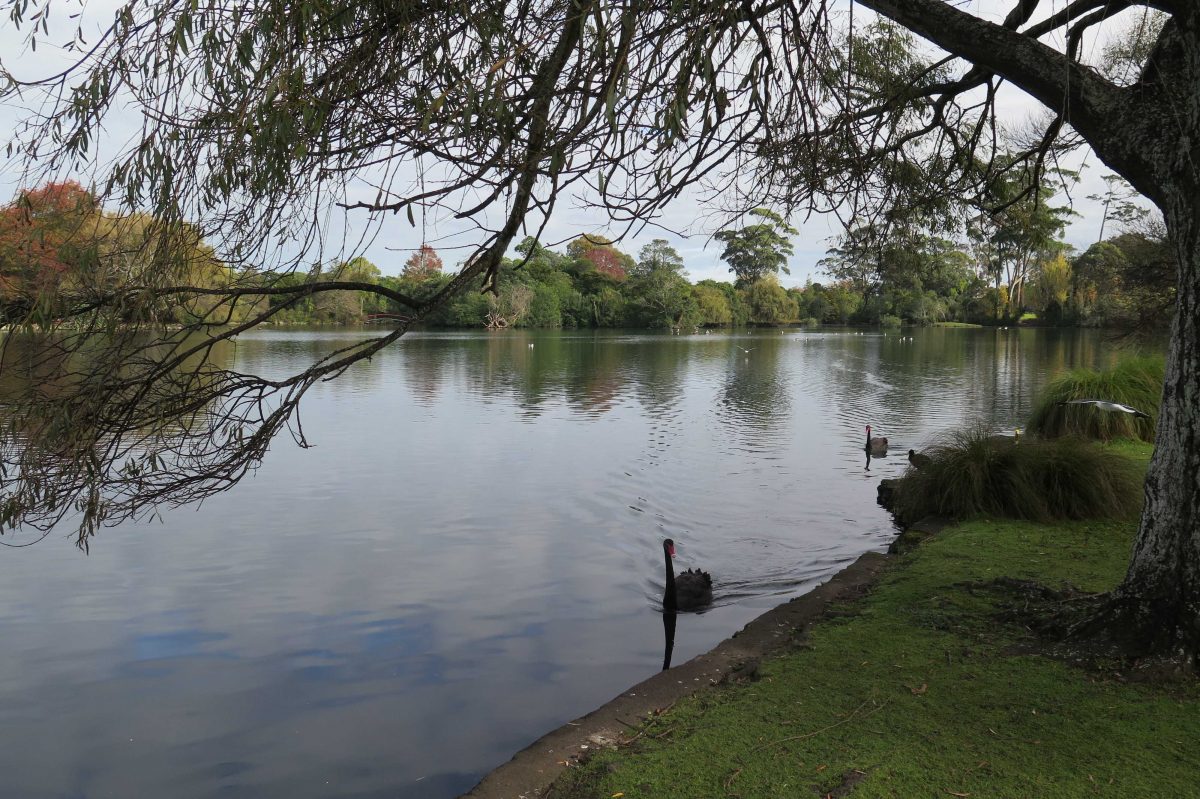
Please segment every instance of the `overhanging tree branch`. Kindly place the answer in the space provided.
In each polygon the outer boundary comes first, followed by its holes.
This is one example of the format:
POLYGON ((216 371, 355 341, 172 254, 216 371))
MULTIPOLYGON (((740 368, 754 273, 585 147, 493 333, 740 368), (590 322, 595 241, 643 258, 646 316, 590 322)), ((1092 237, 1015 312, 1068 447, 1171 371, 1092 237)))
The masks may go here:
POLYGON ((941 0, 858 0, 864 5, 908 28, 945 50, 1002 76, 1052 109, 1061 109, 1067 122, 1086 135, 1093 135, 1100 129, 1112 107, 1123 99, 1121 89, 1052 48, 1026 35, 968 14, 941 0))

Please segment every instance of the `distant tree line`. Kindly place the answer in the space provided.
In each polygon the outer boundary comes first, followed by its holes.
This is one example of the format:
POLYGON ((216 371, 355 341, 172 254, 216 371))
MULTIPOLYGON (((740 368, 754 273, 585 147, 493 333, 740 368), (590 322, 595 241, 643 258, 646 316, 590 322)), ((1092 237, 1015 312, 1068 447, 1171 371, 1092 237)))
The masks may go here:
MULTIPOLYGON (((465 292, 427 321, 432 325, 548 328, 629 327, 691 331, 699 327, 795 322, 798 312, 794 297, 781 287, 771 270, 741 289, 732 283, 707 280, 694 284, 689 281, 681 255, 664 240, 657 239, 641 248, 636 258, 618 249, 611 240, 599 235, 583 235, 570 242, 560 253, 529 237, 516 246, 517 257, 504 260, 493 292, 465 292)), ((414 295, 438 291, 450 280, 450 275, 400 276, 401 290, 414 295)))
MULTIPOLYGON (((1035 318, 1043 324, 1141 328, 1165 326, 1174 297, 1174 261, 1163 225, 1131 203, 1127 185, 1109 177, 1107 194, 1092 197, 1104 203, 1103 229, 1111 217, 1117 234, 1077 254, 1061 238, 1071 209, 1050 204, 1051 184, 1025 196, 998 194, 1002 211, 957 222, 949 208, 894 211, 882 221, 847 230, 819 264, 833 280, 791 288, 780 285, 796 230, 768 208, 751 212, 751 224, 715 233, 734 281, 689 281, 682 256, 663 239, 655 239, 631 256, 601 234, 580 235, 559 252, 527 237, 501 265, 493 291, 464 291, 424 320, 430 326, 567 328, 630 327, 685 331, 706 327, 794 324, 901 325, 951 321, 1000 325, 1035 318)), ((45 289, 99 292, 116 288, 151 269, 151 261, 164 258, 187 264, 195 286, 218 287, 254 271, 222 265, 208 246, 188 230, 166 229, 150 217, 113 217, 79 184, 66 181, 23 192, 0 211, 0 303, 28 306, 27 298, 40 295, 47 314, 54 315, 45 289), (145 240, 162 240, 161 246, 146 248, 145 240)), ((283 288, 330 280, 381 285, 411 297, 430 297, 452 281, 435 249, 424 244, 407 259, 399 276, 388 276, 364 257, 303 272, 257 274, 263 284, 283 288)), ((269 306, 279 324, 350 324, 404 312, 382 295, 339 290, 303 295, 284 293, 258 297, 239 306, 230 323, 269 306)), ((162 303, 151 312, 160 323, 184 322, 206 309, 162 303)))

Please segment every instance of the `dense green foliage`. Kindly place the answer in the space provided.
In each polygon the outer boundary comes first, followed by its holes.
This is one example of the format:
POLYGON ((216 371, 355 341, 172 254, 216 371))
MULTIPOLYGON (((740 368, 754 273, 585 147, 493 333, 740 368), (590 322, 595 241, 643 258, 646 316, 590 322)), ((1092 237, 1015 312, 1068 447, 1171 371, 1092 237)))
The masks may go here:
POLYGON ((1107 370, 1076 369, 1055 379, 1043 389, 1028 423, 1028 430, 1043 437, 1078 436, 1095 439, 1132 438, 1153 442, 1161 397, 1165 364, 1161 356, 1126 357, 1107 370), (1089 405, 1067 405, 1067 400, 1098 399, 1126 405, 1149 415, 1150 419, 1142 419, 1126 413, 1102 410, 1089 405))
MULTIPOLYGON (((690 331, 702 324, 729 324, 734 320, 724 293, 706 295, 706 311, 701 311, 699 300, 704 295, 687 281, 679 254, 661 239, 643 247, 636 261, 600 236, 585 236, 569 244, 565 254, 550 250, 531 238, 518 245, 519 258, 504 260, 498 273, 495 293, 481 293, 482 284, 456 297, 425 321, 432 325, 559 328, 602 327, 641 327, 690 331)), ((423 281, 401 278, 400 290, 417 294, 438 289, 451 279, 447 274, 423 281)))
MULTIPOLYGON (((688 281, 682 257, 664 240, 658 238, 640 249, 637 259, 619 250, 611 240, 598 234, 582 234, 557 253, 529 237, 516 246, 515 257, 501 260, 493 290, 484 291, 484 275, 420 320, 431 326, 567 328, 596 327, 635 327, 690 332, 700 327, 795 323, 812 317, 815 322, 846 322, 853 304, 838 288, 783 289, 775 276, 792 250, 784 234, 791 231, 776 214, 760 210, 758 214, 769 222, 730 232, 728 250, 737 250, 732 269, 753 270, 741 262, 760 260, 758 279, 742 278, 739 284, 706 280, 694 285, 688 281)), ((153 217, 115 217, 104 212, 97 198, 77 184, 49 184, 0 208, 0 306, 19 301, 24 314, 34 293, 115 287, 116 277, 152 268, 155 263, 130 263, 131 257, 148 258, 140 239, 163 234, 153 217)), ((379 286, 418 300, 430 299, 455 279, 433 247, 424 244, 408 258, 398 276, 384 276, 376 265, 361 257, 308 271, 232 268, 220 262, 209 248, 192 233, 171 243, 192 267, 173 270, 188 284, 204 288, 229 284, 269 288, 274 292, 235 304, 234 322, 251 313, 266 313, 274 324, 346 324, 406 316, 410 308, 381 294, 349 289, 308 293, 296 290, 335 280, 379 286)), ((160 321, 182 321, 189 311, 185 307, 156 309, 160 321)), ((150 254, 161 259, 167 250, 160 246, 150 254)))
MULTIPOLYGON (((329 292, 301 297, 271 296, 266 301, 270 309, 280 308, 273 317, 279 324, 347 324, 361 321, 373 314, 385 313, 391 310, 388 300, 376 295, 347 290, 329 292)), ((382 277, 378 268, 368 260, 360 257, 326 270, 315 270, 307 275, 293 272, 277 274, 265 273, 257 276, 264 284, 284 288, 327 280, 358 281, 396 287, 401 282, 394 278, 382 277)))
POLYGON ((923 468, 909 470, 896 484, 893 509, 897 517, 911 522, 932 515, 964 520, 982 515, 1039 521, 1070 519, 1121 519, 1134 517, 1141 507, 1141 473, 1131 472, 1125 459, 1111 450, 1074 438, 1040 440, 1027 436, 1017 439, 993 436, 982 430, 961 430, 923 452, 931 459, 923 468))
MULTIPOLYGON (((866 597, 843 607, 803 633, 796 650, 763 663, 759 681, 703 692, 656 716, 625 737, 637 739, 564 774, 549 794, 557 799, 685 799, 732 796, 754 799, 790 796, 913 797, 1038 797, 1042 799, 1089 799, 1096 796, 1194 796, 1200 765, 1190 746, 1200 735, 1200 696, 1195 683, 1153 684, 1075 668, 1038 652, 1040 643, 1020 623, 1004 622, 1030 595, 1005 591, 998 578, 1099 591, 1113 588, 1124 574, 1135 525, 1129 522, 1063 522, 1052 525, 980 520, 945 529, 896 562, 866 597)), ((1124 444, 1120 449, 1144 467, 1150 447, 1124 444)))
POLYGON ((1069 277, 1069 297, 1063 307, 1062 322, 1082 325, 1127 328, 1136 330, 1165 328, 1175 304, 1177 260, 1164 228, 1158 223, 1143 223, 1122 234, 1094 245, 1071 261, 1069 277))
POLYGON ((1161 330, 1167 327, 1174 298, 1174 257, 1162 220, 1147 220, 1147 210, 1128 202, 1128 184, 1109 175, 1103 223, 1110 217, 1119 222, 1120 234, 1077 255, 1062 238, 1068 219, 1075 215, 1069 207, 1055 205, 1053 199, 1065 184, 1078 178, 1073 173, 1058 171, 1053 181, 1044 178, 1035 190, 1024 194, 1027 176, 999 182, 991 188, 990 203, 1001 210, 964 216, 950 203, 908 207, 898 200, 883 218, 852 227, 839 237, 819 265, 855 298, 846 320, 856 323, 879 324, 887 317, 914 324, 932 324, 947 321, 988 324, 1082 325, 1161 330))
POLYGON ((927 233, 901 235, 893 230, 885 243, 870 241, 868 231, 851 231, 832 248, 820 266, 836 280, 832 285, 806 285, 802 303, 815 308, 813 318, 857 324, 881 324, 886 317, 906 323, 926 325, 950 321, 979 324, 1020 324, 1071 325, 1161 331, 1168 325, 1174 300, 1174 263, 1170 244, 1161 228, 1146 226, 1094 245, 1076 256, 1062 240, 1048 240, 1044 249, 1026 257, 1012 284, 1002 279, 1003 267, 994 264, 989 239, 962 242, 927 233))
MULTIPOLYGON (((641 249, 636 260, 599 235, 587 235, 570 242, 564 254, 550 249, 529 237, 517 247, 517 257, 503 260, 493 292, 483 292, 483 278, 477 279, 474 290, 461 293, 423 320, 431 326, 561 328, 633 327, 690 332, 705 325, 714 327, 795 323, 817 313, 817 321, 845 322, 845 298, 817 286, 805 291, 783 289, 772 273, 739 289, 733 283, 705 280, 693 285, 688 281, 682 257, 664 240, 655 240, 641 249), (825 302, 824 296, 839 296, 836 302, 825 302)), ((350 323, 401 312, 405 309, 378 296, 359 297, 350 292, 333 292, 297 300, 279 298, 290 305, 274 317, 284 323, 350 323)), ((383 277, 371 262, 359 258, 327 274, 270 276, 288 286, 312 280, 359 280, 381 284, 416 298, 429 297, 450 283, 453 275, 426 267, 438 256, 425 247, 421 270, 406 268, 400 277, 383 277)))
MULTIPOLYGON (((582 234, 557 253, 529 237, 500 265, 495 291, 483 293, 484 277, 424 318, 425 325, 465 327, 638 327, 689 332, 699 327, 795 324, 934 324, 950 321, 992 324, 1040 321, 1051 324, 1154 326, 1166 319, 1173 265, 1164 234, 1144 225, 1141 233, 1126 232, 1068 261, 1064 245, 1047 236, 1059 216, 1052 214, 1033 226, 1045 258, 1039 261, 1028 244, 1019 301, 999 279, 998 255, 1018 246, 1019 214, 991 224, 987 246, 970 247, 939 235, 943 223, 895 224, 883 235, 871 225, 849 231, 820 263, 836 282, 785 289, 777 278, 792 251, 789 237, 796 231, 770 210, 752 212, 763 222, 717 233, 735 282, 688 281, 683 259, 665 240, 655 239, 633 258, 601 234, 582 234)), ((96 198, 77 184, 50 184, 0 209, 0 297, 114 282, 115 276, 152 265, 167 249, 161 245, 143 266, 129 263, 134 253, 146 261, 142 238, 164 235, 151 217, 118 218, 104 212, 96 198)), ((415 298, 429 298, 453 280, 435 249, 424 244, 403 263, 399 276, 387 276, 363 257, 305 272, 229 270, 194 233, 191 240, 170 245, 197 265, 189 271, 197 286, 220 286, 235 280, 283 289, 336 280, 375 284, 415 298)), ((276 294, 236 306, 234 320, 268 309, 275 324, 350 324, 407 312, 403 306, 380 295, 346 290, 295 296, 276 294)), ((158 319, 181 321, 196 309, 157 309, 158 319)))
POLYGON ((765 221, 735 230, 722 230, 713 237, 726 245, 720 258, 728 263, 739 287, 747 287, 766 277, 782 272, 788 275, 787 258, 794 252, 789 238, 798 232, 776 213, 764 208, 752 210, 750 214, 765 221))

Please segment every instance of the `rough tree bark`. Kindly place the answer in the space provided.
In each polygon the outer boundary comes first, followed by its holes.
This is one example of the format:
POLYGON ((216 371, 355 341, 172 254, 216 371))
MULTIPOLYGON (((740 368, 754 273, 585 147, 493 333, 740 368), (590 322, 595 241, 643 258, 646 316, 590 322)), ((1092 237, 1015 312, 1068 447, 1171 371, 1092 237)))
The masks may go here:
POLYGON ((1145 504, 1129 570, 1104 615, 1115 636, 1137 652, 1175 653, 1195 662, 1200 648, 1200 224, 1197 219, 1198 199, 1195 190, 1187 191, 1172 187, 1165 215, 1180 261, 1177 297, 1177 312, 1167 358, 1165 382, 1157 429, 1155 450, 1145 483, 1145 504))
MULTIPOLYGON (((1178 254, 1177 305, 1170 343, 1154 454, 1147 474, 1144 507, 1127 577, 1095 617, 1075 629, 1086 634, 1101 632, 1122 644, 1131 653, 1176 656, 1195 665, 1200 659, 1200 7, 1190 0, 1161 0, 1149 4, 1171 15, 1139 82, 1119 88, 1068 56, 1036 41, 1037 24, 1019 34, 1016 24, 994 25, 957 9, 942 0, 858 0, 942 48, 1003 77, 1028 92, 1071 125, 1092 146, 1098 157, 1155 203, 1163 213, 1178 254)), ((1073 2, 1077 19, 1086 13, 1109 14, 1104 3, 1073 2)))
POLYGON ((1156 57, 1139 84, 1131 88, 1137 100, 1108 122, 1120 121, 1116 134, 1124 137, 1123 149, 1141 148, 1148 156, 1151 185, 1140 187, 1162 210, 1178 259, 1176 313, 1169 345, 1155 448, 1145 484, 1145 503, 1128 573, 1101 616, 1109 632, 1135 654, 1152 653, 1179 656, 1195 665, 1200 657, 1200 88, 1200 14, 1193 8, 1175 13, 1160 42, 1156 57))

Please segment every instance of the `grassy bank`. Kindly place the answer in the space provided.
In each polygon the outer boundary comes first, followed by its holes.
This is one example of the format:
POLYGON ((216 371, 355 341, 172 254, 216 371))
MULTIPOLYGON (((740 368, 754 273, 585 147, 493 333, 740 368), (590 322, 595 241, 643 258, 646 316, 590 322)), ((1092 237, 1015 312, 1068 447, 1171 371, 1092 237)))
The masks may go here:
POLYGON ((1073 435, 1102 440, 1133 438, 1153 442, 1165 372, 1165 359, 1160 356, 1132 356, 1124 358, 1106 370, 1076 369, 1059 376, 1042 390, 1028 423, 1028 432, 1047 437, 1073 435), (1132 415, 1065 403, 1081 399, 1102 399, 1130 406, 1147 414, 1148 418, 1138 418, 1132 415))
MULTIPOLYGON (((648 798, 831 796, 874 797, 1200 797, 1200 688, 1195 681, 1141 684, 1104 669, 1085 671, 1039 653, 1040 645, 1019 622, 1001 620, 1024 596, 990 582, 1002 576, 1098 592, 1114 586, 1124 573, 1135 528, 1134 522, 1067 522, 1054 524, 977 520, 946 529, 894 563, 871 594, 810 629, 794 652, 762 664, 758 681, 704 692, 662 714, 629 735, 634 741, 567 773, 554 787, 553 797, 648 798)), ((1125 443, 1118 448, 1129 457, 1147 462, 1150 446, 1125 443)))

